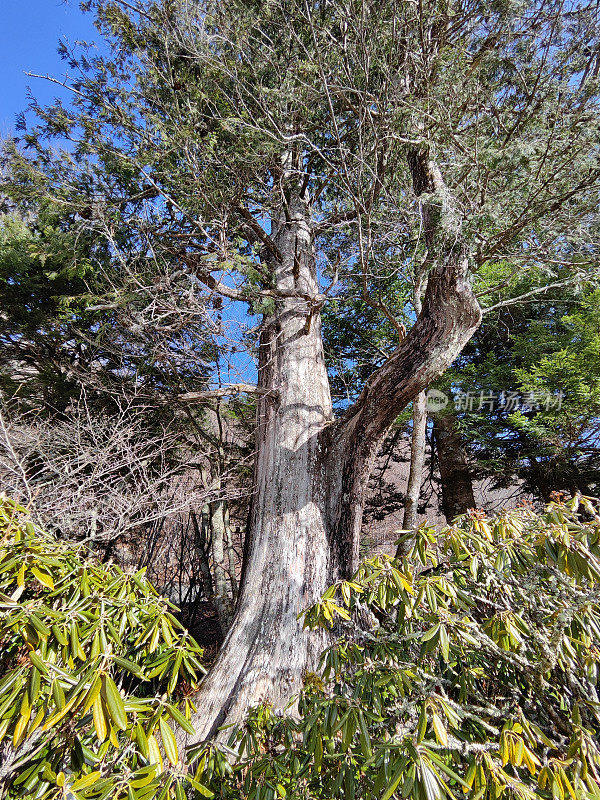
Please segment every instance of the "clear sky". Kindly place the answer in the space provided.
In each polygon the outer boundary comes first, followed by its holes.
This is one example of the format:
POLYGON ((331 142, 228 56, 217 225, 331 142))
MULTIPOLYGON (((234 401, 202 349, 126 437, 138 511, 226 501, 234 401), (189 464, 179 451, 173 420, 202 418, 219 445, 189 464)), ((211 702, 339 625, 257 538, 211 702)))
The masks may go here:
POLYGON ((14 131, 16 115, 28 105, 27 88, 42 102, 48 102, 61 93, 60 88, 45 81, 26 76, 27 71, 59 77, 64 77, 68 68, 57 53, 58 40, 62 38, 72 43, 78 40, 96 41, 98 37, 92 23, 91 16, 80 13, 78 0, 0 0, 0 137, 14 131))

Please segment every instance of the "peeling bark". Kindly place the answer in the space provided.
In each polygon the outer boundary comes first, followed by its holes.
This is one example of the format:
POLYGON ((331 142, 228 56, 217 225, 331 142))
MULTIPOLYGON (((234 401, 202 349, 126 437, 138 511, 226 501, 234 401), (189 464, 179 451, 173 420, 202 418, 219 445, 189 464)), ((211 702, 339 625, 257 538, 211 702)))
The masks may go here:
MULTIPOLYGON (((303 631, 298 615, 318 598, 336 574, 325 516, 327 489, 324 466, 326 459, 320 434, 332 422, 333 414, 322 343, 319 314, 304 299, 288 298, 277 301, 276 311, 263 327, 259 357, 259 386, 278 390, 276 398, 265 394, 259 398, 253 499, 246 545, 244 572, 235 618, 213 668, 201 686, 195 741, 210 737, 222 723, 240 720, 249 706, 263 700, 282 707, 299 687, 304 670, 313 665, 323 645, 323 637, 303 631)), ((272 236, 283 259, 273 265, 277 287, 290 292, 297 288, 302 294, 319 295, 308 206, 299 196, 290 205, 288 219, 282 218, 272 236)))
MULTIPOLYGON (((242 582, 235 617, 215 663, 200 689, 194 736, 186 738, 187 745, 213 737, 220 726, 241 721, 249 706, 265 700, 281 708, 300 687, 304 672, 314 670, 325 641, 324 632, 305 632, 297 616, 318 598, 335 579, 352 574, 358 563, 359 537, 369 478, 381 442, 401 411, 451 364, 478 326, 482 315, 467 278, 467 261, 452 230, 452 246, 440 251, 440 260, 431 267, 421 312, 414 326, 388 361, 371 377, 356 403, 338 421, 334 421, 321 335, 319 293, 309 204, 298 187, 288 195, 281 217, 274 223, 271 236, 281 257, 270 264, 278 297, 273 315, 264 321, 259 350, 259 388, 265 391, 258 398, 254 491, 245 548, 242 582)), ((438 213, 437 221, 428 222, 429 237, 444 216, 438 213)), ((423 211, 432 219, 427 203, 423 211)), ((426 187, 436 183, 431 175, 426 187)))

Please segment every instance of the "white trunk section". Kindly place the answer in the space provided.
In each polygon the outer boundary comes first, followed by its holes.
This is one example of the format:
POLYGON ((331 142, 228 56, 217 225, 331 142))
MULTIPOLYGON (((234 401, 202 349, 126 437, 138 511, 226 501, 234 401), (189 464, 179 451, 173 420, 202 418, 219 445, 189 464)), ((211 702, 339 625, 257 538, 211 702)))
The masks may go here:
POLYGON ((403 519, 403 529, 412 530, 417 527, 418 517, 418 505, 423 477, 423 473, 425 458, 427 419, 427 399, 426 392, 420 392, 413 400, 411 448, 411 457, 409 477, 407 485, 403 519))
MULTIPOLYGON (((282 708, 299 688, 304 670, 314 668, 324 637, 303 631, 298 615, 317 600, 333 579, 334 569, 325 518, 326 488, 319 435, 333 418, 331 399, 324 358, 318 310, 305 299, 291 297, 277 301, 276 313, 264 324, 259 360, 259 384, 278 393, 259 400, 254 493, 240 596, 234 620, 215 663, 200 690, 195 742, 213 735, 220 724, 241 720, 249 707, 262 699, 282 708)), ((308 207, 299 199, 290 203, 288 219, 282 219, 272 234, 283 259, 274 265, 276 288, 283 292, 296 292, 316 298, 318 290, 308 207)))

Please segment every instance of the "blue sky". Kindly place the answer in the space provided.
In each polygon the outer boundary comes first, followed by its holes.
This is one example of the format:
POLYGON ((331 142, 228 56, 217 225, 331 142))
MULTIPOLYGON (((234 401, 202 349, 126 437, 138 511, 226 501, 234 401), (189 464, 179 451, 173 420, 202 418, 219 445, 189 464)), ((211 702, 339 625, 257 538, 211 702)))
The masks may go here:
POLYGON ((0 136, 5 136, 14 131, 16 115, 27 107, 27 86, 31 88, 33 94, 42 102, 49 102, 60 93, 60 88, 45 81, 29 77, 24 73, 29 71, 63 78, 68 67, 57 54, 58 39, 64 38, 71 42, 83 39, 89 41, 97 40, 97 33, 93 27, 91 16, 80 13, 78 0, 0 0, 0 136))

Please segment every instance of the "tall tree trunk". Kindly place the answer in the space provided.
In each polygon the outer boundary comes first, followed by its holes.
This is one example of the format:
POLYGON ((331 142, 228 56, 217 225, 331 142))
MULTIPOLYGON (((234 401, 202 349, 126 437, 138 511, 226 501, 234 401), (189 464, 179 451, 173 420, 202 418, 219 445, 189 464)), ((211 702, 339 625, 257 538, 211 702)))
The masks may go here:
MULTIPOLYGON (((229 590, 229 583, 227 575, 228 570, 227 543, 227 534, 224 507, 226 502, 222 499, 210 502, 210 519, 214 585, 214 592, 212 597, 222 630, 226 633, 231 623, 233 610, 229 590)), ((216 482, 218 492, 221 488, 220 477, 216 482)))
POLYGON ((453 413, 437 416, 434 420, 434 440, 437 453, 441 482, 443 512, 449 524, 457 516, 465 513, 470 509, 475 507, 475 503, 472 480, 468 457, 459 430, 457 420, 453 413))
MULTIPOLYGON (((413 401, 410 469, 406 492, 402 528, 407 531, 412 531, 417 528, 418 514, 418 504, 423 478, 423 473, 425 458, 427 422, 427 399, 425 391, 419 393, 413 401)), ((405 553, 405 544, 399 544, 396 552, 397 558, 405 553)))
POLYGON ((258 397, 254 489, 239 598, 233 622, 213 667, 200 688, 194 735, 186 739, 188 745, 212 737, 220 725, 241 721, 249 707, 263 699, 281 708, 299 688, 305 671, 315 669, 325 633, 304 631, 298 615, 319 598, 330 583, 353 572, 357 566, 360 530, 369 477, 379 447, 401 410, 447 368, 478 327, 482 314, 467 279, 467 263, 453 231, 451 245, 431 270, 422 310, 413 328, 389 360, 372 376, 355 404, 338 421, 334 421, 321 335, 319 286, 317 280, 310 208, 298 187, 289 195, 281 218, 273 223, 271 235, 281 259, 271 261, 277 298, 273 315, 264 321, 259 348, 259 387, 267 392, 258 397))
POLYGON ((225 513, 226 544, 229 569, 229 580, 231 588, 231 594, 232 595, 234 607, 237 601, 238 585, 236 571, 236 554, 234 549, 232 527, 230 521, 230 515, 229 506, 227 506, 225 513))
MULTIPOLYGON (((427 401, 426 392, 422 391, 413 400, 410 468, 407 485, 402 526, 404 530, 413 530, 417 528, 418 512, 418 505, 423 477, 423 472, 425 457, 427 421, 427 401)), ((415 282, 413 294, 413 307, 418 316, 422 310, 422 288, 425 277, 420 270, 415 277, 415 282)), ((396 556, 401 557, 407 544, 405 543, 398 546, 396 556)))
MULTIPOLYGON (((319 597, 337 574, 325 512, 327 498, 325 468, 326 457, 319 434, 334 420, 322 342, 320 316, 309 301, 295 296, 277 300, 275 313, 265 321, 261 335, 259 357, 259 386, 273 393, 259 398, 253 499, 246 545, 244 573, 234 620, 216 661, 201 690, 196 740, 209 737, 222 722, 239 719, 250 705, 262 699, 281 706, 297 690, 304 670, 314 663, 324 639, 304 631, 298 615, 319 597)), ((283 259, 272 264, 277 290, 316 298, 319 294, 308 205, 298 196, 289 200, 289 218, 280 220, 271 234, 283 259)))
POLYGON ((207 599, 211 598, 213 593, 213 583, 209 560, 209 545, 207 539, 207 524, 209 512, 208 506, 202 513, 200 524, 195 511, 190 512, 195 535, 195 543, 196 557, 199 565, 202 590, 203 596, 207 599))

